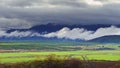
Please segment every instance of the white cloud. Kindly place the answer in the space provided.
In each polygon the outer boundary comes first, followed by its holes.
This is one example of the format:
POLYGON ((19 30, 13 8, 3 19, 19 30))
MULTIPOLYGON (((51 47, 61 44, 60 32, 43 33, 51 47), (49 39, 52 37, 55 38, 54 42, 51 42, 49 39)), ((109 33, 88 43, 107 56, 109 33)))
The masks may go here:
POLYGON ((111 26, 111 27, 104 28, 100 28, 97 30, 92 34, 91 33, 87 39, 86 37, 87 40, 96 38, 104 36, 113 35, 120 35, 120 28, 119 28, 115 26, 111 26))
POLYGON ((71 30, 68 28, 66 27, 56 32, 48 33, 50 34, 45 34, 44 37, 50 37, 48 38, 53 37, 63 38, 74 39, 72 40, 77 39, 85 39, 86 37, 90 37, 88 36, 94 32, 92 31, 88 31, 82 28, 75 28, 71 30))
POLYGON ((84 0, 86 4, 87 3, 88 5, 95 6, 103 6, 104 5, 101 1, 89 0, 84 0))
POLYGON ((84 1, 87 5, 92 6, 96 6, 103 7, 105 5, 111 5, 120 4, 120 0, 83 0, 83 3, 84 1))
POLYGON ((120 35, 120 28, 113 26, 110 27, 102 28, 97 29, 99 30, 93 31, 89 31, 82 28, 75 28, 71 30, 70 29, 66 27, 56 32, 48 33, 50 34, 45 34, 44 37, 54 37, 63 38, 74 39, 72 40, 76 39, 80 39, 89 40, 100 37, 104 36, 113 35, 120 35))
POLYGON ((36 36, 40 36, 42 35, 36 32, 28 31, 21 31, 23 32, 16 31, 9 33, 8 33, 4 30, 0 29, 0 37, 27 37, 36 36))
POLYGON ((104 36, 113 35, 120 35, 120 28, 114 26, 110 26, 112 27, 100 28, 95 31, 90 31, 83 28, 78 28, 70 29, 66 27, 65 27, 62 29, 58 31, 46 34, 41 34, 36 32, 28 31, 21 31, 23 32, 16 31, 9 33, 8 33, 4 30, 0 29, 0 37, 29 37, 33 36, 44 37, 51 38, 52 37, 63 38, 76 40, 75 39, 89 40, 100 37, 104 36))

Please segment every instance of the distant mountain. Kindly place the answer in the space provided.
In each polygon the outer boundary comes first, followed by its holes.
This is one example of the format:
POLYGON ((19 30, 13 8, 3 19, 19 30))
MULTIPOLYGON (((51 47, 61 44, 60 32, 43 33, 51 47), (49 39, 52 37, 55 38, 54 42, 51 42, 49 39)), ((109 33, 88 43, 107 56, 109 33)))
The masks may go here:
POLYGON ((32 41, 33 42, 46 41, 47 42, 48 41, 61 42, 83 42, 83 40, 77 40, 79 39, 75 40, 68 39, 62 38, 60 39, 55 37, 49 38, 43 37, 33 36, 31 37, 0 37, 0 42, 28 42, 32 41))
MULTIPOLYGON (((67 25, 63 24, 65 25, 60 24, 48 23, 50 24, 38 25, 34 26, 29 29, 11 29, 7 31, 9 33, 17 30, 18 31, 27 31, 31 30, 29 31, 34 31, 39 33, 48 32, 48 33, 57 31, 65 27, 67 27, 71 29, 76 28, 84 28, 88 30, 93 30, 94 31, 98 29, 99 28, 104 27, 108 27, 112 26, 107 24, 105 25, 100 24, 92 25, 77 25, 79 24, 75 25, 67 25)), ((114 26, 120 27, 120 25, 116 25, 114 26)))
POLYGON ((28 42, 32 41, 33 42, 45 41, 48 42, 46 41, 52 42, 50 41, 54 42, 52 41, 57 42, 75 42, 88 43, 101 43, 99 44, 104 43, 120 43, 120 36, 118 35, 113 35, 109 36, 105 36, 97 38, 87 41, 78 39, 74 40, 62 38, 60 39, 56 37, 49 38, 43 37, 34 36, 32 37, 18 37, 20 38, 16 37, 2 37, 0 38, 0 42, 24 42, 28 41, 28 42))
POLYGON ((113 35, 109 36, 105 36, 101 37, 88 41, 89 42, 102 43, 120 43, 120 35, 113 35))

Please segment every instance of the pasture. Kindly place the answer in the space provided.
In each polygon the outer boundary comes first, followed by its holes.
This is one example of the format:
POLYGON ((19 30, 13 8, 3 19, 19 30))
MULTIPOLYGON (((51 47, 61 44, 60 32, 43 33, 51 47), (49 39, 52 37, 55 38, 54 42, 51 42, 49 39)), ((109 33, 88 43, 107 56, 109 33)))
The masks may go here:
POLYGON ((104 60, 109 61, 119 61, 120 59, 120 51, 118 50, 105 50, 93 51, 85 50, 82 50, 78 51, 62 51, 48 52, 14 52, 10 53, 12 52, 8 53, 0 53, 0 63, 9 63, 24 62, 36 60, 44 60, 47 56, 52 55, 58 56, 58 58, 65 59, 66 57, 69 58, 77 58, 83 60, 102 60, 106 61, 104 60))
POLYGON ((44 41, 34 42, 30 41, 32 42, 7 42, 9 43, 5 42, 6 43, 2 42, 0 44, 0 63, 9 63, 26 62, 36 60, 43 60, 50 55, 55 55, 59 58, 64 59, 67 57, 68 58, 77 58, 83 60, 98 60, 115 61, 119 61, 120 59, 120 48, 119 44, 106 44, 90 43, 73 42, 67 42, 51 41, 53 42, 49 41, 44 41))

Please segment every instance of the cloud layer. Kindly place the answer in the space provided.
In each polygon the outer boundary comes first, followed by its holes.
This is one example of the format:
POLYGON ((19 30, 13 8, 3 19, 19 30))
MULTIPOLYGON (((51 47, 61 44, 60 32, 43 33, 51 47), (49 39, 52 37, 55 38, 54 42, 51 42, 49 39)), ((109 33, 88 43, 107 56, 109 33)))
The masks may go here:
POLYGON ((120 0, 28 0, 0 0, 0 28, 6 29, 17 28, 21 29, 25 28, 29 28, 35 25, 45 24, 49 23, 66 24, 101 24, 119 24, 120 10, 119 8, 120 4, 120 0))
POLYGON ((44 37, 48 37, 48 38, 52 37, 63 38, 71 39, 75 40, 76 39, 89 40, 104 36, 113 35, 120 35, 120 28, 114 26, 110 26, 112 27, 100 28, 95 31, 89 31, 85 29, 81 28, 75 28, 71 30, 70 29, 66 27, 56 32, 48 33, 50 34, 45 34, 44 37))
POLYGON ((8 33, 4 30, 0 30, 0 37, 5 37, 9 38, 10 37, 14 37, 18 38, 25 37, 37 36, 41 36, 41 34, 37 33, 38 32, 26 31, 21 31, 23 32, 16 31, 9 33, 8 33))
POLYGON ((70 29, 66 27, 65 27, 62 29, 58 31, 45 34, 41 34, 36 32, 28 31, 21 31, 23 32, 16 31, 9 33, 8 33, 4 30, 1 29, 0 32, 0 37, 29 37, 33 36, 42 37, 51 38, 52 37, 63 38, 75 40, 75 39, 88 40, 94 39, 99 37, 111 35, 120 35, 120 28, 119 28, 115 26, 110 26, 112 27, 100 28, 95 31, 90 31, 83 28, 78 28, 70 29))

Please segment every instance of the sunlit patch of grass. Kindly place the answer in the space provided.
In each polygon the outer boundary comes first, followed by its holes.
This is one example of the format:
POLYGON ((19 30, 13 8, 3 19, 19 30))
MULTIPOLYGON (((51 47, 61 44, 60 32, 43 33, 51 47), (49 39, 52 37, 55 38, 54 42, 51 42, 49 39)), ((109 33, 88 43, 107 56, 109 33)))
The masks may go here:
POLYGON ((115 61, 120 60, 120 51, 116 50, 110 50, 106 51, 68 51, 54 52, 23 52, 9 53, 0 53, 0 61, 3 63, 9 62, 7 63, 11 62, 15 63, 13 62, 24 62, 32 60, 36 60, 36 58, 39 58, 41 61, 41 59, 45 59, 48 55, 54 54, 60 57, 65 58, 63 57, 68 56, 74 58, 82 59, 82 56, 86 55, 89 61, 90 60, 108 60, 115 61))

